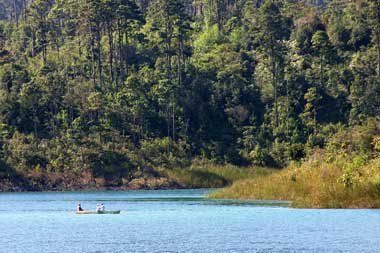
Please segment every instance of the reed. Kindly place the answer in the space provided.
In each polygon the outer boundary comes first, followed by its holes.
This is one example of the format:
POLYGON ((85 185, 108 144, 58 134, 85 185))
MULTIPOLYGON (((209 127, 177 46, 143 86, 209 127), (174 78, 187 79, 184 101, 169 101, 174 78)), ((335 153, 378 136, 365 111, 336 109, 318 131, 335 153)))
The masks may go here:
POLYGON ((213 163, 209 161, 194 161, 189 168, 181 169, 160 169, 159 171, 168 177, 179 183, 184 187, 195 188, 219 188, 224 187, 230 185, 234 182, 239 180, 258 177, 271 174, 276 170, 260 167, 240 167, 228 164, 224 165, 218 165, 213 163))
POLYGON ((210 195, 209 198, 230 199, 291 200, 293 207, 308 208, 380 208, 380 159, 374 159, 364 164, 360 163, 355 165, 355 158, 347 160, 343 158, 339 158, 332 162, 322 160, 305 162, 302 164, 292 164, 286 169, 267 176, 237 181, 232 186, 216 192, 210 195))

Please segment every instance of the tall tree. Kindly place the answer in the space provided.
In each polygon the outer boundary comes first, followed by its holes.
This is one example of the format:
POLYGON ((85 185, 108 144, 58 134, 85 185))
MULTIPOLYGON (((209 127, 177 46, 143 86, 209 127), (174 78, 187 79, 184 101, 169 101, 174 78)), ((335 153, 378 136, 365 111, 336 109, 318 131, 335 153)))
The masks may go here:
POLYGON ((83 31, 89 35, 88 41, 91 53, 92 71, 92 76, 94 88, 95 88, 97 84, 102 85, 103 81, 102 64, 102 48, 101 44, 102 30, 102 22, 103 6, 100 0, 82 0, 81 4, 80 6, 81 10, 79 14, 78 20, 83 27, 83 31))
POLYGON ((278 86, 281 81, 280 79, 283 71, 283 64, 285 48, 284 40, 288 38, 290 34, 290 20, 282 14, 280 9, 281 3, 274 0, 267 1, 260 7, 257 18, 257 26, 254 34, 259 50, 263 53, 265 57, 269 58, 270 65, 269 68, 271 72, 272 78, 273 93, 275 112, 275 125, 278 126, 278 86))
POLYGON ((53 4, 51 0, 35 0, 31 5, 29 9, 29 14, 31 19, 32 29, 32 45, 33 43, 32 53, 34 56, 36 51, 35 44, 36 43, 38 50, 42 52, 43 63, 46 65, 48 44, 47 35, 49 28, 48 20, 47 17, 49 12, 52 5, 53 4))
POLYGON ((377 56, 377 73, 379 81, 380 79, 380 0, 370 0, 369 10, 370 14, 371 22, 370 22, 374 37, 374 41, 376 46, 377 56))
MULTIPOLYGON (((116 56, 118 60, 117 62, 116 81, 117 85, 121 81, 125 81, 128 67, 129 67, 129 57, 128 53, 130 50, 130 40, 140 36, 139 32, 138 32, 144 22, 144 20, 139 8, 133 0, 118 0, 114 3, 115 11, 115 16, 114 25, 116 30, 117 38, 117 49, 116 56)), ((113 40, 110 37, 109 40, 113 40)), ((111 51, 110 54, 111 57, 111 51)))
POLYGON ((164 80, 160 81, 166 86, 167 93, 166 104, 166 110, 168 125, 168 135, 175 139, 175 117, 176 95, 182 83, 182 76, 184 57, 184 49, 185 41, 188 37, 187 35, 190 29, 190 19, 186 12, 183 2, 179 0, 159 0, 151 4, 149 9, 147 22, 151 32, 153 33, 152 39, 159 51, 159 57, 157 63, 159 63, 160 59, 164 58, 164 62, 163 66, 165 75, 164 80), (173 71, 173 58, 177 59, 177 71, 173 71), (169 122, 171 118, 171 128, 169 122), (178 82, 174 82, 176 78, 178 82), (171 117, 169 116, 171 112, 171 117))
POLYGON ((327 33, 324 31, 319 30, 313 35, 311 40, 313 49, 315 50, 317 55, 318 55, 319 61, 319 73, 320 87, 322 88, 324 85, 324 69, 328 59, 327 58, 331 52, 331 45, 327 33))

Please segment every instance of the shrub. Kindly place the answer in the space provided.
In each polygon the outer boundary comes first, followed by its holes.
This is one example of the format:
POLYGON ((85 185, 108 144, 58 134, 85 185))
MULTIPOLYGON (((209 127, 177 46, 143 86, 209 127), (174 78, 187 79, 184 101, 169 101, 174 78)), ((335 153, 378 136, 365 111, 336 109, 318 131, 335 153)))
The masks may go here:
POLYGON ((154 167, 158 167, 162 166, 171 168, 188 166, 190 163, 189 150, 189 146, 185 141, 173 142, 167 137, 162 139, 158 138, 149 141, 147 140, 142 141, 140 150, 142 157, 147 164, 154 167))

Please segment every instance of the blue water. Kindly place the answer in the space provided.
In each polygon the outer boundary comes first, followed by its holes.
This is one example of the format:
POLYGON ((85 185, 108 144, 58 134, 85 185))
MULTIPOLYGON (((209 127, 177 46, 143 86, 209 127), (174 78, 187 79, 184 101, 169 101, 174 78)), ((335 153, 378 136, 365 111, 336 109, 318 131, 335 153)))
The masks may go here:
POLYGON ((339 210, 293 209, 287 207, 283 203, 210 201, 204 200, 205 190, 172 190, 168 191, 149 191, 62 193, 0 193, 0 252, 153 252, 380 252, 380 210, 339 210), (97 203, 103 202, 108 210, 122 210, 120 215, 75 215, 75 206, 79 200, 85 209, 94 209, 97 203))

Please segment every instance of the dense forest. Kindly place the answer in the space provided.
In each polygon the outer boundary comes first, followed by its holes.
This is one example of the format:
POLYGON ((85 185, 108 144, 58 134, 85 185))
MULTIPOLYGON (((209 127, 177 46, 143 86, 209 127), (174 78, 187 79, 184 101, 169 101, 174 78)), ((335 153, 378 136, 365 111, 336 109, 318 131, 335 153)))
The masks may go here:
MULTIPOLYGON (((330 139, 339 132, 348 131, 380 116, 380 0, 337 1, 250 0, 0 0, 0 184, 28 186, 37 190, 39 185, 47 185, 50 189, 65 184, 68 189, 74 184, 83 185, 93 182, 102 186, 121 186, 147 174, 162 179, 159 169, 187 169, 194 161, 206 160, 216 164, 252 165, 279 168, 285 167, 292 161, 304 161, 317 149, 325 148, 330 139)), ((369 141, 372 148, 380 147, 380 137, 369 141)))

